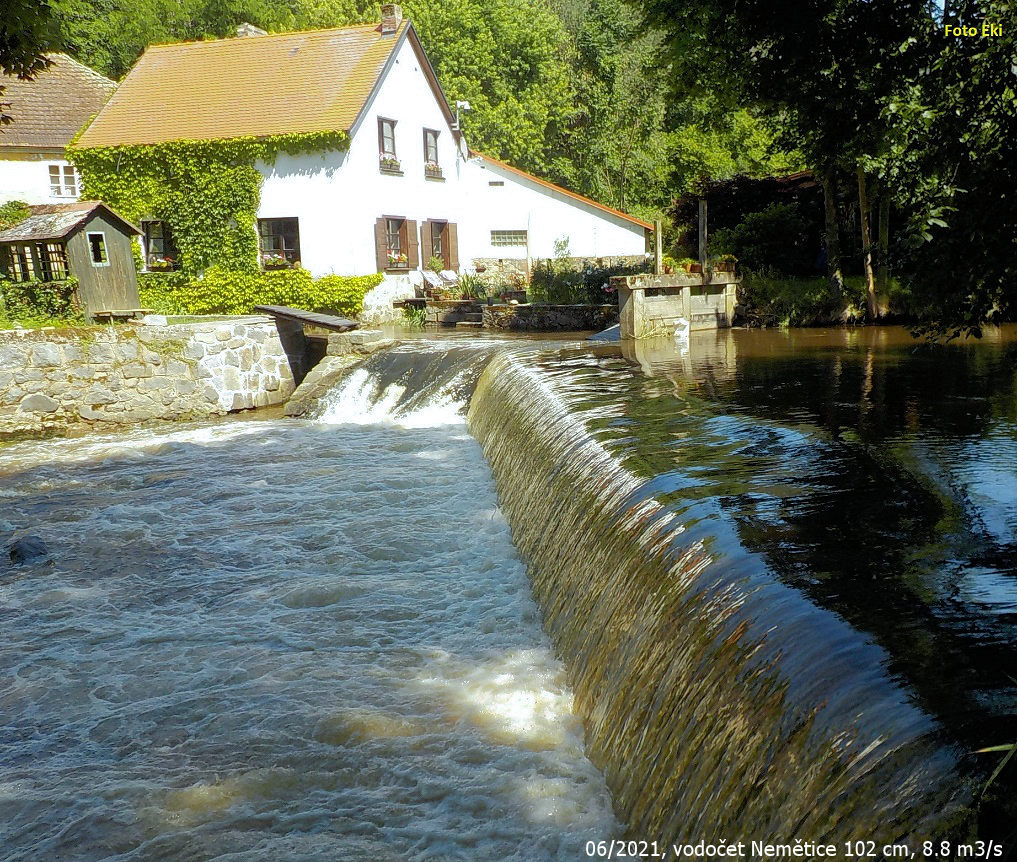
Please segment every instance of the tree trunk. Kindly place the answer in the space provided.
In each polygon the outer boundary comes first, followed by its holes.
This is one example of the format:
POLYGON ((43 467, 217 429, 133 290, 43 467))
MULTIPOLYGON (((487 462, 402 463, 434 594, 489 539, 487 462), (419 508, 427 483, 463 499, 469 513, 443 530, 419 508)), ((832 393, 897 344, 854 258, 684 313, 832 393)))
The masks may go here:
POLYGON ((889 291, 888 258, 889 230, 889 222, 890 200, 885 190, 879 202, 878 225, 879 259, 878 266, 878 286, 880 291, 886 295, 889 291))
POLYGON ((832 288, 837 295, 842 295, 844 286, 841 268, 841 253, 835 195, 836 191, 834 172, 832 167, 827 167, 821 172, 821 177, 824 193, 827 270, 829 280, 832 288))
POLYGON ((859 162, 857 169, 861 233, 864 273, 865 277, 868 312, 870 318, 875 320, 878 316, 878 308, 876 298, 875 278, 872 261, 872 250, 869 226, 869 208, 864 168, 859 162))

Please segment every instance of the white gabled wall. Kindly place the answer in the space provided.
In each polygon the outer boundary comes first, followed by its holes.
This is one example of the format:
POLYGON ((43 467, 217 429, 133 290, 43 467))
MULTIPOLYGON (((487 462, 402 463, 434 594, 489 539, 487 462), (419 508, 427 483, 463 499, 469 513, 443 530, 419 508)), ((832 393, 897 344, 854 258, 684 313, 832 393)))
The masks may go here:
POLYGON ((491 244, 491 231, 527 231, 530 258, 554 257, 556 240, 567 238, 570 256, 579 257, 600 257, 644 254, 646 250, 645 230, 642 226, 544 185, 481 157, 472 157, 466 166, 468 197, 474 211, 460 230, 460 246, 469 245, 470 256, 478 258, 527 258, 527 247, 495 246, 491 244))
POLYGON ((51 194, 49 171, 49 165, 69 166, 69 162, 61 156, 56 156, 42 152, 31 152, 13 157, 7 154, 0 154, 0 204, 13 200, 19 200, 32 205, 43 204, 65 203, 78 200, 78 196, 55 196, 51 194))
MULTIPOLYGON (((464 159, 408 37, 400 46, 386 76, 364 112, 346 153, 291 155, 281 153, 273 165, 257 164, 264 178, 258 218, 298 217, 302 264, 314 274, 365 274, 377 272, 374 232, 376 218, 399 215, 420 224, 428 219, 449 221, 458 225, 460 267, 469 268, 474 258, 526 257, 526 249, 491 246, 491 230, 528 230, 531 257, 552 257, 555 240, 567 235, 571 255, 580 256, 642 255, 645 251, 644 228, 478 158, 464 159), (395 120, 396 150, 403 176, 385 175, 379 171, 378 117, 395 120), (424 178, 423 129, 438 129, 439 162, 444 174, 444 182, 424 178), (489 186, 491 180, 503 182, 504 186, 489 186)), ((430 250, 420 249, 420 265, 426 264, 430 250)))
MULTIPOLYGON (((419 223, 431 218, 457 223, 461 221, 462 186, 454 138, 408 39, 400 47, 386 77, 364 113, 361 125, 355 129, 348 152, 297 156, 279 154, 274 165, 257 165, 264 177, 259 218, 299 217, 302 264, 314 274, 365 274, 377 272, 374 232, 376 219, 383 216, 401 216, 419 223), (396 152, 401 162, 402 176, 385 175, 379 171, 378 117, 395 120, 396 152), (424 178, 423 129, 438 129, 439 162, 444 174, 444 182, 424 178)), ((422 250, 422 263, 426 263, 430 251, 422 250)))

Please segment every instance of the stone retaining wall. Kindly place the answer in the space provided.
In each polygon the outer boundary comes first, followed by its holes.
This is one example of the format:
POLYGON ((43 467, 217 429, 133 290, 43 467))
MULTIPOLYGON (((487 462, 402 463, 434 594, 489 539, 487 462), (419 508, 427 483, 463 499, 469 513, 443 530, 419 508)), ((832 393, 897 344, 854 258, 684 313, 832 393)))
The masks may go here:
MULTIPOLYGON (((486 284, 498 286, 512 286, 523 287, 530 281, 526 258, 504 257, 506 258, 473 258, 472 263, 474 268, 483 270, 480 277, 486 284)), ((570 257, 565 259, 566 263, 556 258, 556 263, 571 271, 581 272, 587 269, 610 269, 618 267, 634 267, 646 264, 647 255, 628 255, 623 256, 585 257, 570 257)), ((547 263, 547 258, 531 258, 531 267, 539 263, 547 263)))
POLYGON ((500 304, 482 307, 484 328, 542 332, 603 330, 617 322, 618 310, 615 305, 568 305, 534 304, 521 305, 500 304))
POLYGON ((0 436, 61 429, 77 425, 108 427, 158 419, 196 418, 285 402, 294 388, 293 377, 274 323, 266 317, 245 317, 227 321, 161 326, 122 326, 104 329, 37 330, 0 332, 0 436))

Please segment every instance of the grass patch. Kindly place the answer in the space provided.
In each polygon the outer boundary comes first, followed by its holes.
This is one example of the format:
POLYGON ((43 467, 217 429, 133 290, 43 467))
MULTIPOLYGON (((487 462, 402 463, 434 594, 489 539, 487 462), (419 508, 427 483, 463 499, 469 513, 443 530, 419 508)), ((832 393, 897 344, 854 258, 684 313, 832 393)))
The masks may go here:
MULTIPOLYGON (((776 276, 764 271, 744 270, 738 298, 744 315, 749 320, 763 325, 804 326, 860 321, 866 317, 865 280, 863 276, 846 276, 843 293, 835 292, 826 276, 808 277, 776 276)), ((887 292, 877 297, 881 315, 898 319, 914 317, 914 304, 912 294, 901 281, 891 278, 887 292)))

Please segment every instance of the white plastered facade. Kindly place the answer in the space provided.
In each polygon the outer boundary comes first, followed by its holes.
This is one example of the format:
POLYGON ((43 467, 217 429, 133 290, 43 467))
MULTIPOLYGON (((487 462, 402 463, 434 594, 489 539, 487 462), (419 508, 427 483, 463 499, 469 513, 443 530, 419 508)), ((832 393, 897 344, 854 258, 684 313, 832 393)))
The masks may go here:
MULTIPOLYGON (((65 203, 77 200, 78 194, 52 195, 50 177, 50 166, 59 166, 62 178, 64 169, 71 167, 61 151, 55 151, 0 148, 0 203, 15 200, 32 205, 65 203)), ((76 181, 74 187, 76 192, 81 184, 76 181)))
MULTIPOLYGON (((273 164, 257 164, 264 178, 258 215, 261 219, 298 218, 301 264, 316 276, 333 273, 345 275, 367 274, 379 271, 374 227, 378 218, 399 217, 416 222, 417 230, 428 219, 457 224, 459 269, 469 271, 475 258, 553 257, 556 240, 567 237, 571 256, 597 257, 645 254, 645 229, 641 224, 555 189, 480 156, 470 155, 451 127, 410 39, 404 38, 352 131, 348 153, 280 154, 273 164), (389 175, 379 169, 378 118, 395 120, 395 147, 402 175, 389 175), (424 129, 438 130, 438 161, 444 177, 440 180, 425 178, 424 129), (527 231, 528 248, 492 246, 492 231, 527 231)), ((385 301, 413 294, 413 285, 422 282, 419 271, 388 275, 376 298, 385 301)), ((418 266, 425 265, 431 251, 420 248, 418 266)))

